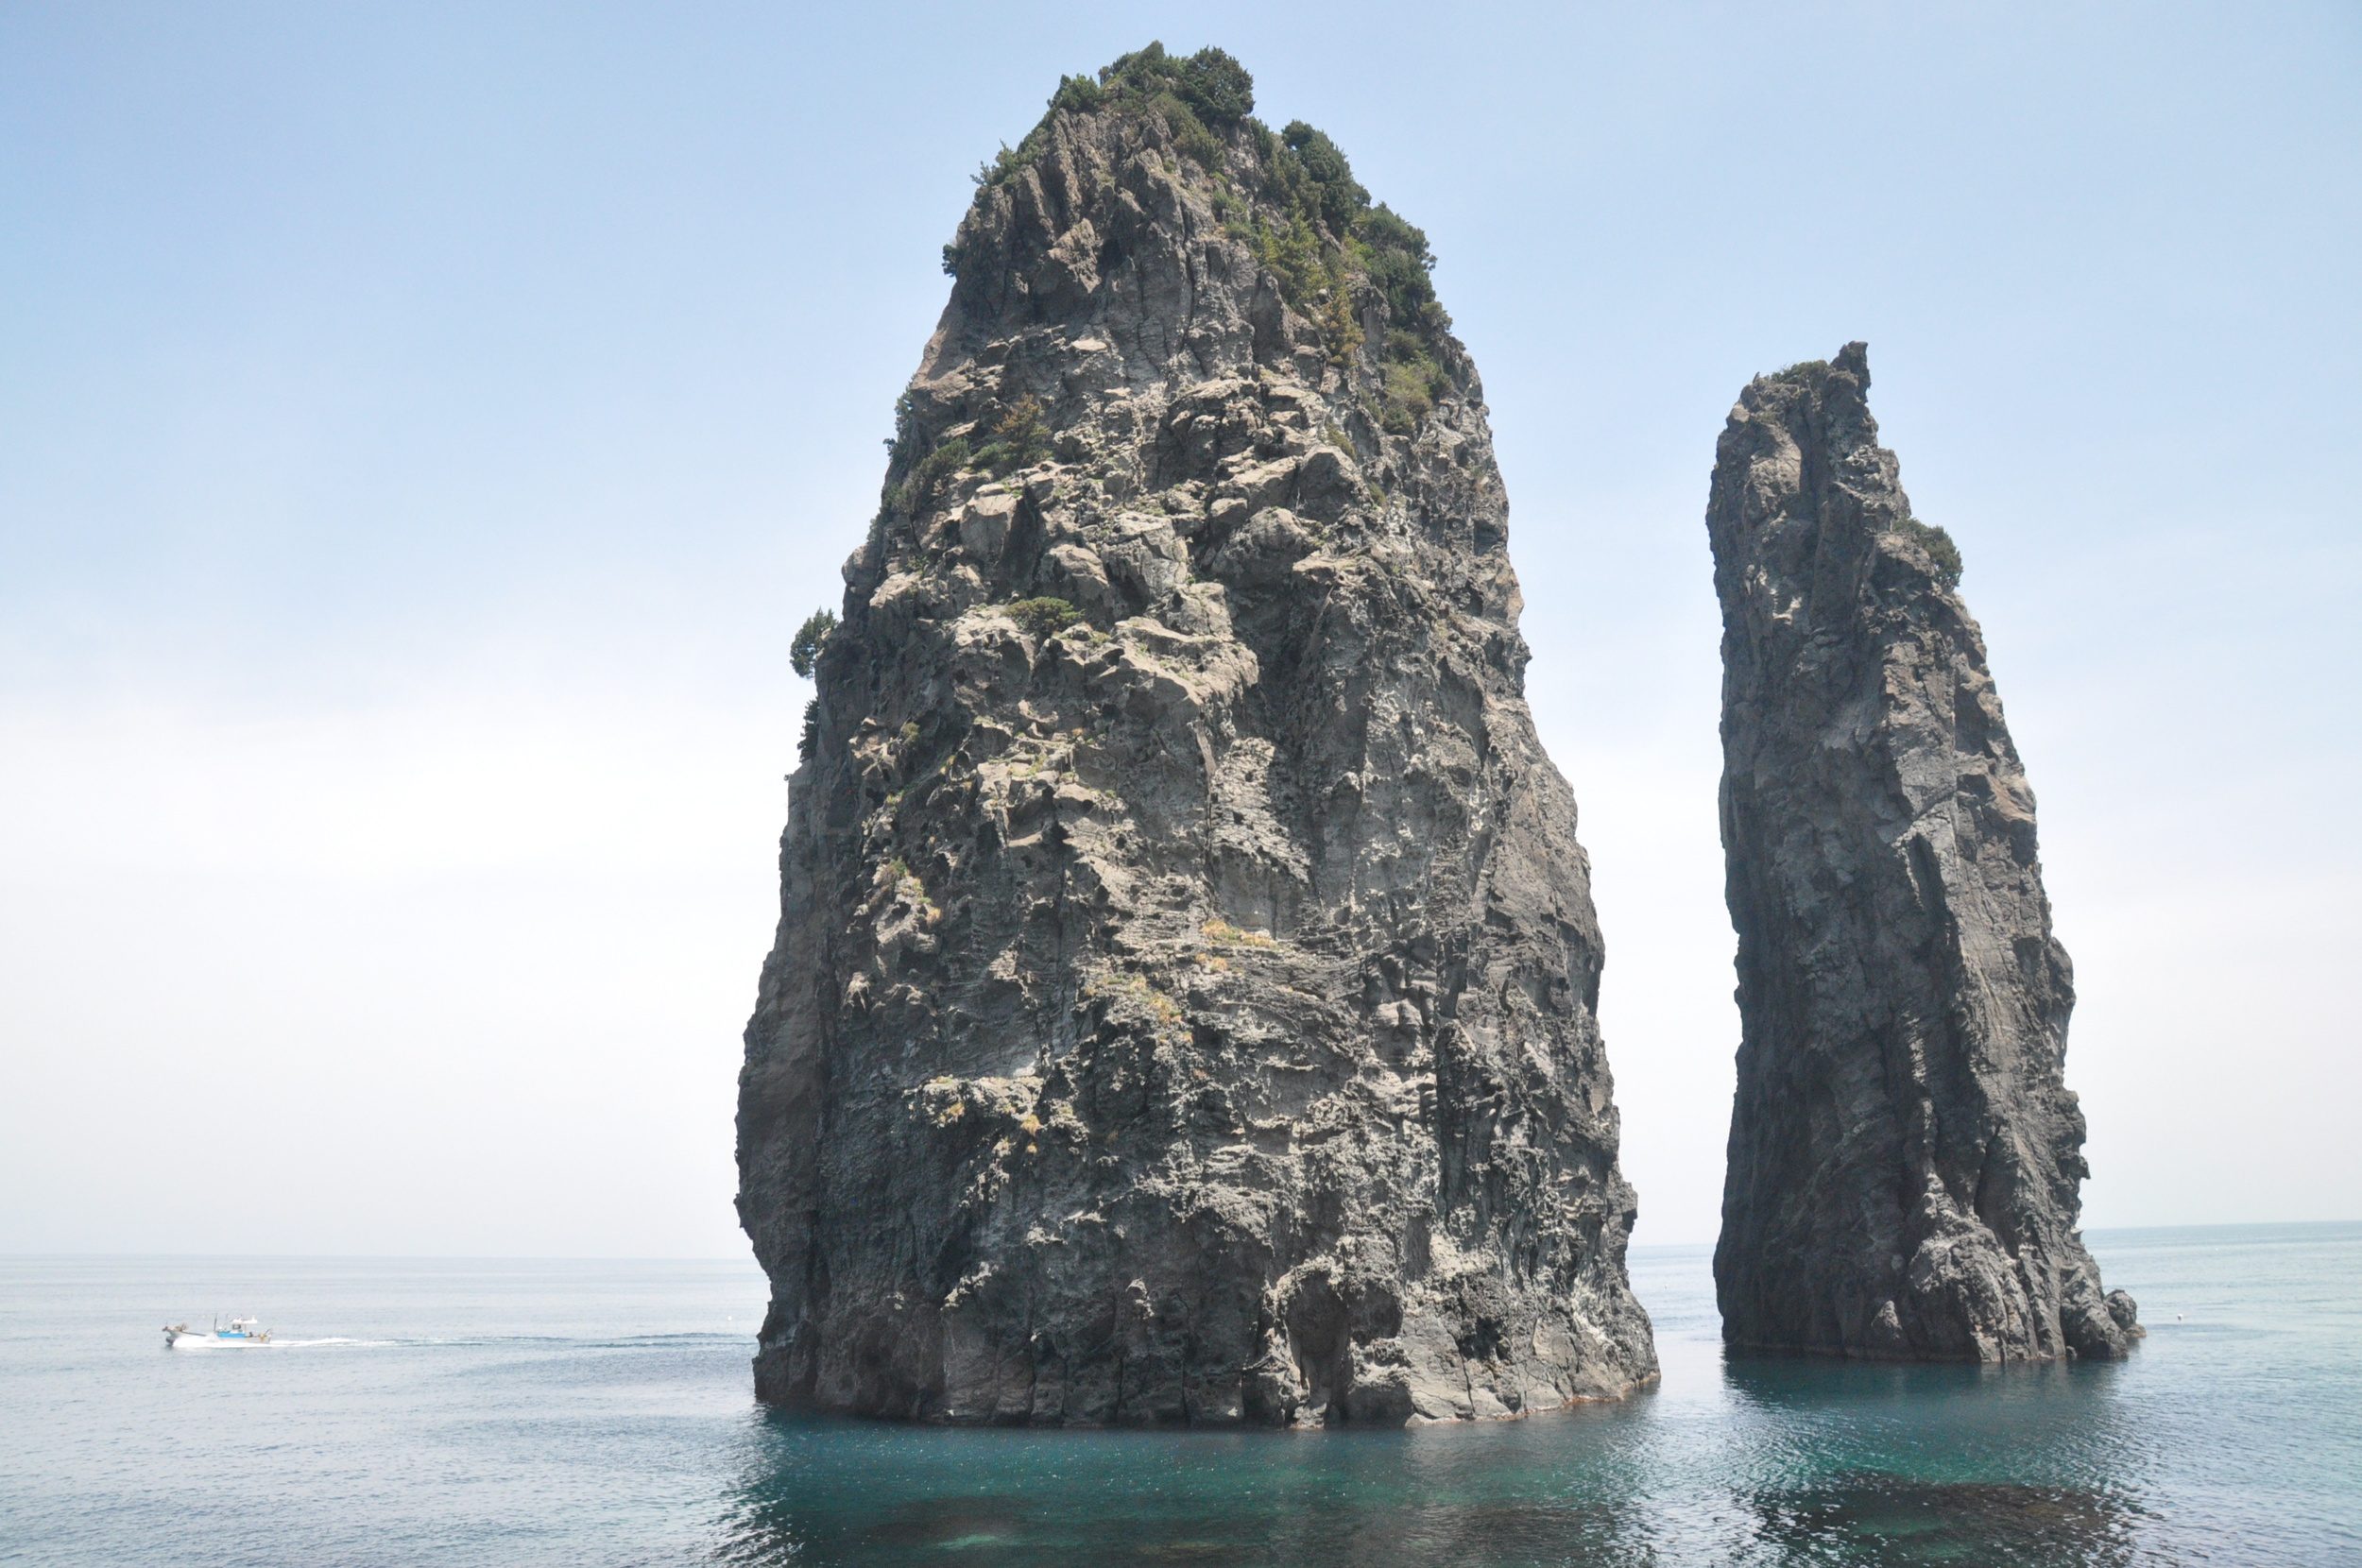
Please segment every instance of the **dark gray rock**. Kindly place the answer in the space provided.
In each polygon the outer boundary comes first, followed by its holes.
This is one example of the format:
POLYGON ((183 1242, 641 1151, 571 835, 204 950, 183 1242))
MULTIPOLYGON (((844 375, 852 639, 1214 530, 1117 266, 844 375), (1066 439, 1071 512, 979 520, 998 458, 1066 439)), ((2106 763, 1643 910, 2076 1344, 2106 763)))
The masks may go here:
POLYGON ((1916 523, 1866 403, 1867 357, 1857 342, 1838 355, 1753 382, 1720 437, 1707 518, 1724 621, 1722 826, 1743 1029, 1716 1277, 1726 1341, 1735 1347, 1896 1358, 1993 1361, 2123 1354, 2139 1330, 2130 1296, 2106 1296, 2077 1230, 2085 1121, 2062 1075, 2073 985, 2067 955, 2054 937, 2037 862, 2034 804, 1989 673, 1979 631, 1954 588, 1959 559, 1943 535, 1916 523))
POLYGON ((779 933, 748 1030, 739 1113, 740 1215, 774 1287, 755 1369, 761 1397, 879 1415, 968 1423, 1381 1423, 1502 1416, 1621 1394, 1655 1373, 1650 1328, 1624 1274, 1635 1197, 1617 1167, 1617 1122, 1595 1011, 1602 954, 1569 789, 1540 748, 1521 690, 1526 653, 1481 387, 1463 350, 1410 281, 1372 278, 1334 245, 1353 194, 1303 184, 1308 162, 1252 122, 1201 128, 1134 102, 1053 113, 976 199, 949 255, 958 281, 902 405, 881 515, 847 568, 841 623, 820 648, 808 757, 792 779, 779 933))

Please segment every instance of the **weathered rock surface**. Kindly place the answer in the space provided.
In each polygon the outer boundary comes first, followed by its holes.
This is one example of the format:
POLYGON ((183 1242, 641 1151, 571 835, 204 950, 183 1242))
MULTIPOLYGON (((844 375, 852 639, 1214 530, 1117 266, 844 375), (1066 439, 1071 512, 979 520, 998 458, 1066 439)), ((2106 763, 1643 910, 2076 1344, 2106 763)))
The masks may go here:
POLYGON ((1716 1278, 1726 1339, 1732 1346, 1896 1358, 2001 1361, 2077 1355, 2120 1357, 2139 1330, 2129 1296, 2106 1295, 2077 1231, 2085 1121, 2062 1075, 2073 984, 2039 876, 2033 798, 2003 719, 1978 629, 1957 593, 1948 540, 1917 523, 1864 401, 1870 376, 1862 345, 1753 382, 1720 437, 1707 518, 1724 621, 1722 829, 1743 1028, 1716 1278))
POLYGON ((762 1399, 957 1423, 1384 1423, 1501 1416, 1620 1394, 1655 1372, 1650 1328, 1624 1274, 1635 1201, 1617 1167, 1617 1119, 1594 1011, 1602 958, 1570 791, 1540 748, 1528 709, 1503 500, 1474 367, 1420 293, 1394 219, 1374 217, 1330 146, 1207 108, 1200 117, 1070 87, 1044 124, 982 187, 946 258, 958 281, 901 407, 884 508, 847 568, 841 622, 820 647, 807 757, 792 779, 780 924, 747 1033, 739 1117, 740 1214, 774 1289, 755 1367, 762 1399))

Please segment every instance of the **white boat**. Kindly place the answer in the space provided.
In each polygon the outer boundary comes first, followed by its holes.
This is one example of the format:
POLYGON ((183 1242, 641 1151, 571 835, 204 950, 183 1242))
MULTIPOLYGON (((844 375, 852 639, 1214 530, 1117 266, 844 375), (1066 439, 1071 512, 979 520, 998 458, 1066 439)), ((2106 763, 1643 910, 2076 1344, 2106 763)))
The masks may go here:
POLYGON ((260 1327, 257 1320, 250 1318, 232 1318, 225 1328, 217 1316, 211 1330, 193 1330, 185 1323, 165 1326, 163 1330, 168 1348, 247 1348, 266 1345, 271 1341, 269 1332, 260 1327))

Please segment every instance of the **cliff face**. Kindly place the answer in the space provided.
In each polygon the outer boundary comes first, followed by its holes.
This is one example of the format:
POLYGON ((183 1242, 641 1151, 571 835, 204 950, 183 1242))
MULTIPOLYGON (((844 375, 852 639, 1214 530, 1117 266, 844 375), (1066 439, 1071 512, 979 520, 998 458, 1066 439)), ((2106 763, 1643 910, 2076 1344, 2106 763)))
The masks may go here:
POLYGON ((1977 628, 1956 591, 1959 560, 1942 533, 1916 523, 1864 399, 1870 377, 1860 343, 1829 363, 1801 366, 1748 386, 1720 438, 1707 518, 1724 621, 1722 829, 1743 1028, 1716 1280, 1729 1344, 1894 1358, 1995 1360, 2122 1355, 2139 1331, 2130 1297, 2107 1295, 2077 1232, 2085 1121, 2062 1075, 2073 983, 2039 878, 2033 798, 2005 724, 1977 628))
POLYGON ((761 1397, 886 1416, 992 1423, 1385 1423, 1503 1415, 1623 1392, 1655 1371, 1649 1325, 1624 1276, 1635 1197, 1617 1168, 1617 1122, 1594 1009, 1602 956, 1569 789, 1540 749, 1526 706, 1503 500, 1475 372, 1428 290, 1424 236, 1368 201, 1326 137, 1247 120, 1245 75, 1213 51, 1184 62, 1151 52, 1064 87, 1041 128, 988 171, 946 258, 952 296, 902 401, 881 516, 847 568, 841 623, 818 645, 815 702, 782 846, 783 915, 747 1033, 740 1113, 741 1217, 775 1290, 755 1369, 761 1397))

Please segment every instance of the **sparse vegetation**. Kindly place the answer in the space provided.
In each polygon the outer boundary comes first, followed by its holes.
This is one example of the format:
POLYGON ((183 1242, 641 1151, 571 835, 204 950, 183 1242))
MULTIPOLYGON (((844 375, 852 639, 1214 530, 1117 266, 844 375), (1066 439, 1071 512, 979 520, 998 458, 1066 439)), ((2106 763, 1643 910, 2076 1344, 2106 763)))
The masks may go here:
POLYGON ((1448 318, 1436 296, 1431 274, 1435 260, 1424 231, 1397 215, 1382 202, 1359 214, 1356 224, 1370 281, 1387 304, 1389 319, 1396 328, 1431 337, 1448 329, 1448 318))
POLYGON ((1082 989, 1085 1000, 1129 1001, 1142 1008, 1162 1030, 1174 1031, 1186 1025, 1187 1013, 1173 997, 1154 986, 1145 977, 1136 974, 1120 974, 1110 969, 1101 969, 1087 980, 1082 989))
POLYGON ((1220 918, 1213 918, 1204 923, 1200 930, 1206 941, 1217 946, 1270 947, 1275 945, 1273 937, 1265 932, 1242 929, 1220 918))
POLYGON ((966 435, 953 436, 917 456, 919 438, 916 411, 907 392, 897 403, 897 434, 884 442, 890 458, 884 495, 885 510, 914 519, 931 505, 945 484, 962 471, 979 468, 998 477, 1040 462, 1050 455, 1050 435, 1038 400, 1022 396, 979 424, 975 434, 983 444, 974 447, 966 435))
POLYGON ((1382 304, 1388 328, 1377 357, 1386 377, 1378 416, 1382 427, 1398 434, 1413 429, 1451 385, 1438 353, 1450 320, 1435 296, 1431 274, 1435 260, 1424 232, 1382 204, 1373 205, 1341 149, 1325 134, 1298 120, 1275 136, 1263 131, 1264 199, 1284 215, 1267 220, 1259 212, 1229 227, 1274 273, 1290 306, 1314 322, 1332 360, 1344 365, 1363 342, 1361 301, 1382 304))
POLYGON ((972 466, 972 457, 966 438, 955 437, 942 443, 915 465, 899 484, 889 481, 887 495, 888 507, 911 518, 925 509, 946 479, 972 466))
MULTIPOLYGON (((1216 47, 1180 58, 1153 43, 1091 76, 1063 78, 1042 121, 1014 148, 1005 146, 976 174, 980 187, 998 186, 1043 156, 1057 114, 1112 111, 1161 118, 1178 152, 1216 176, 1216 218, 1273 273, 1289 306, 1313 323, 1331 360, 1344 366, 1363 344, 1362 305, 1382 302, 1389 330, 1377 356, 1384 369, 1403 367, 1404 375, 1387 375, 1378 412, 1382 426, 1397 433, 1414 429, 1451 384, 1440 349, 1450 323, 1435 295, 1431 275, 1436 261, 1423 231, 1383 204, 1373 204, 1343 151, 1323 131, 1298 120, 1275 133, 1253 116, 1253 78, 1236 60, 1216 47)), ((963 260, 958 241, 945 247, 944 270, 957 276, 963 260)))
POLYGON ((946 480, 974 464, 967 440, 957 436, 928 449, 923 448, 919 409, 910 391, 899 396, 895 408, 895 433, 883 441, 889 458, 881 515, 872 528, 882 527, 888 513, 909 518, 924 509, 946 480))
POLYGON ((1027 394, 1002 409, 979 431, 985 444, 976 449, 969 459, 971 465, 1000 476, 1038 463, 1050 456, 1050 439, 1039 401, 1027 394))
POLYGON ((882 441, 888 456, 890 468, 910 454, 912 437, 917 416, 916 405, 910 392, 906 390, 898 396, 895 405, 895 433, 882 441))
POLYGON ((938 1128, 949 1127, 963 1118, 967 1110, 965 1086, 960 1079, 948 1075, 939 1075, 927 1081, 916 1097, 924 1101, 924 1113, 932 1123, 938 1128))
MULTIPOLYGON (((1209 169, 1219 168, 1224 157, 1221 134, 1246 118, 1253 107, 1252 77, 1237 60, 1220 48, 1207 47, 1187 58, 1171 55, 1157 42, 1122 57, 1092 77, 1077 75, 1062 78, 1042 119, 1014 149, 1005 145, 978 169, 974 179, 980 187, 997 186, 1037 162, 1049 145, 1050 127, 1058 112, 1086 113, 1109 109, 1163 118, 1179 150, 1209 169)), ((956 247, 947 248, 946 270, 955 270, 956 247)))
POLYGON ((1908 539, 1927 554, 1933 562, 1937 580, 1947 590, 1958 588, 1963 570, 1963 561, 1956 543, 1943 527, 1926 522, 1915 518, 1906 518, 1891 531, 1908 539))
MULTIPOLYGON (((1378 409, 1378 421, 1390 434, 1410 435, 1432 409, 1433 403, 1449 390, 1449 378, 1432 358, 1415 347, 1385 364, 1383 370, 1383 393, 1378 409)), ((1409 335, 1390 332, 1389 338, 1409 335)))
POLYGON ((838 624, 836 613, 823 607, 813 612, 801 625, 791 642, 790 654, 792 670, 799 677, 810 678, 813 673, 818 654, 838 624))
POLYGON ((804 710, 798 744, 798 761, 811 762, 816 755, 819 733, 819 719, 818 701, 815 697, 808 701, 804 710))
POLYGON ((1062 598, 1044 596, 1013 602, 1004 606, 1004 611, 1019 627, 1036 638, 1045 639, 1054 636, 1081 620, 1081 613, 1072 604, 1062 598))

